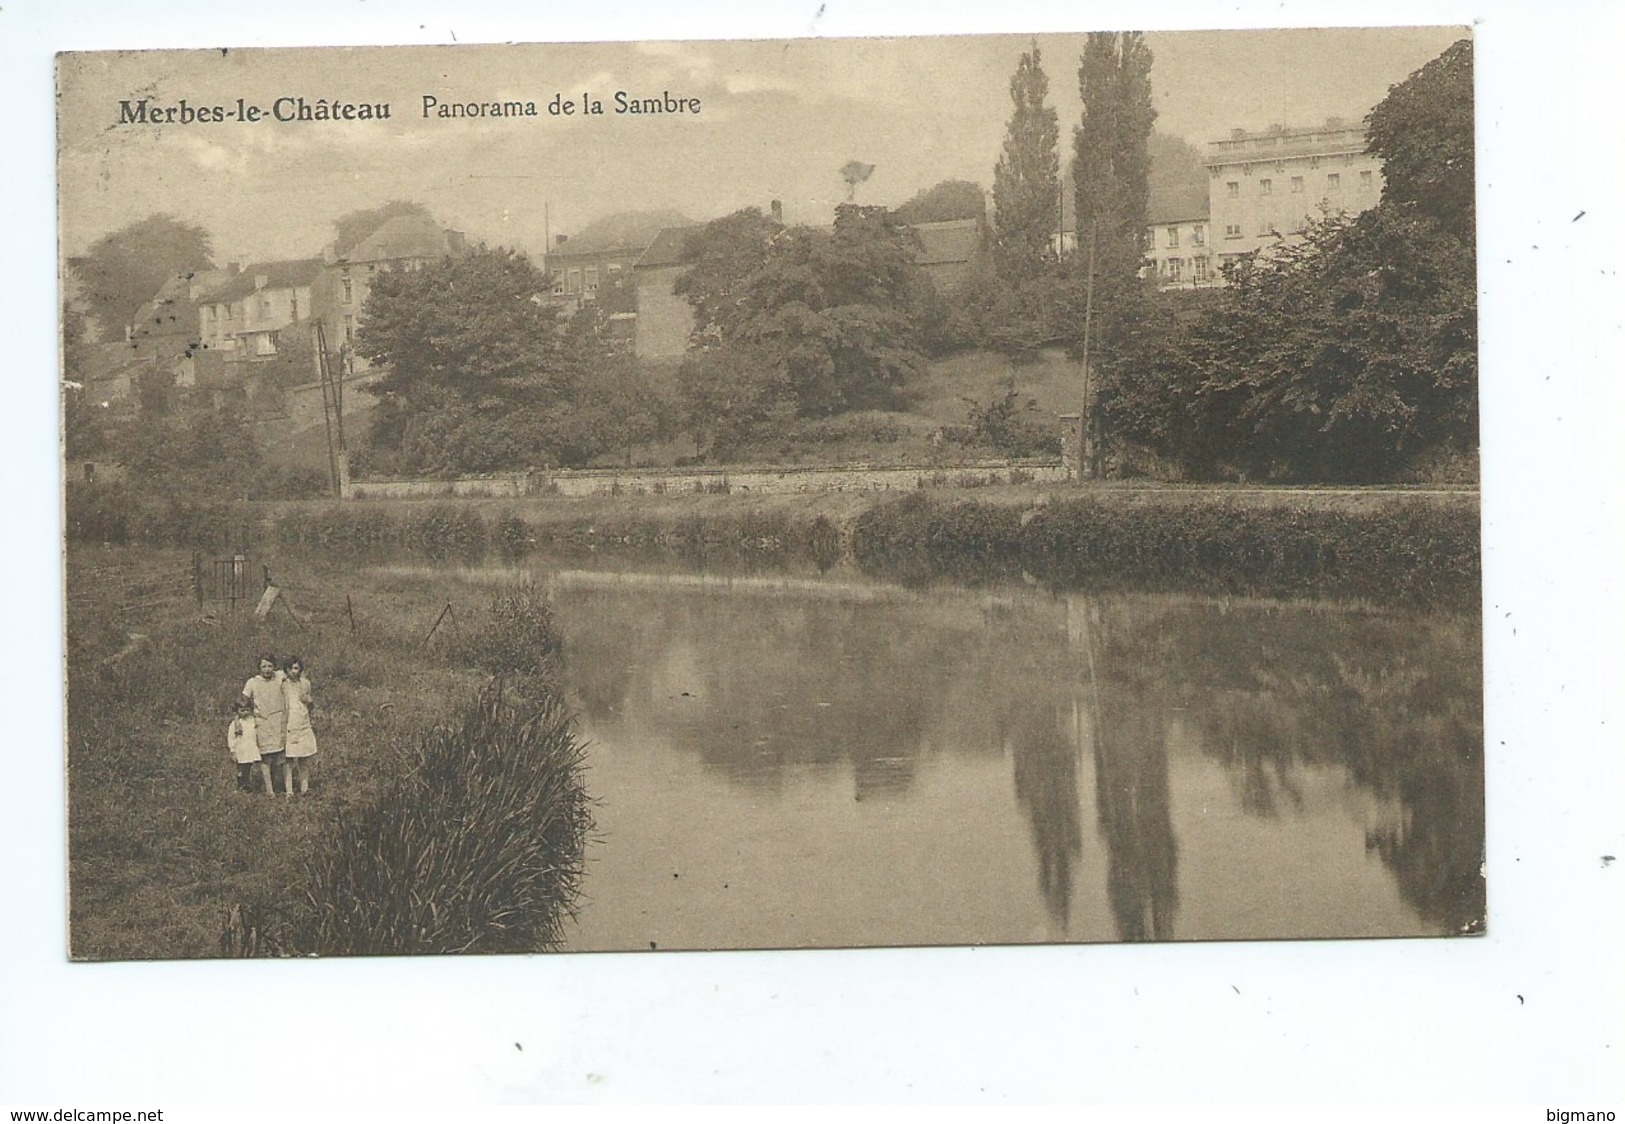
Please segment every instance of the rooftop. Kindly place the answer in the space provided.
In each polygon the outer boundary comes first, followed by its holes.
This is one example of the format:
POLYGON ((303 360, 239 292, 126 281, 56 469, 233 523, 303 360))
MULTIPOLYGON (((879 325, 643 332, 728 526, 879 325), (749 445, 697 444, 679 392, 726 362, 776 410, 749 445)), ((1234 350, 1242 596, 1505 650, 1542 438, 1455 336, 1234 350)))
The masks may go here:
POLYGON ((445 229, 427 215, 403 214, 386 220, 337 260, 351 262, 369 262, 411 259, 436 259, 461 252, 465 247, 466 240, 463 232, 445 229))
POLYGON ((1238 128, 1232 130, 1229 138, 1208 142, 1208 154, 1204 161, 1209 167, 1244 159, 1366 151, 1367 145, 1366 131, 1362 123, 1350 124, 1343 118, 1331 117, 1324 124, 1315 126, 1294 126, 1274 125, 1265 130, 1253 132, 1238 128))
POLYGON ((291 288, 308 285, 315 281, 325 264, 321 258, 252 263, 199 298, 204 303, 224 303, 240 299, 260 289, 291 288))

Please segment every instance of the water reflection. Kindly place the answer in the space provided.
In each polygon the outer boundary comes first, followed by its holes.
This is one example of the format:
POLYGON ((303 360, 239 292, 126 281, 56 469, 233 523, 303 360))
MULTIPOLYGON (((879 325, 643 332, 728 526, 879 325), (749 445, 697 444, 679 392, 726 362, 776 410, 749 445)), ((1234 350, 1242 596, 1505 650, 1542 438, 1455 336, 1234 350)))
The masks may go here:
POLYGON ((614 900, 641 865, 668 864, 685 878, 636 883, 637 917, 742 908, 721 939, 703 917, 661 947, 715 945, 748 928, 756 944, 1208 938, 1461 932, 1481 924, 1483 811, 1478 629, 1471 617, 1143 596, 1053 595, 1028 586, 923 592, 843 580, 616 578, 565 573, 550 579, 589 736, 602 745, 605 809, 638 807, 638 818, 621 823, 591 875, 605 946, 633 945, 614 900), (737 897, 699 907, 687 888, 696 871, 725 863, 737 893, 753 863, 773 864, 753 906, 737 897), (986 788, 1003 760, 1005 794, 986 788), (666 818, 695 830, 649 826, 666 818))

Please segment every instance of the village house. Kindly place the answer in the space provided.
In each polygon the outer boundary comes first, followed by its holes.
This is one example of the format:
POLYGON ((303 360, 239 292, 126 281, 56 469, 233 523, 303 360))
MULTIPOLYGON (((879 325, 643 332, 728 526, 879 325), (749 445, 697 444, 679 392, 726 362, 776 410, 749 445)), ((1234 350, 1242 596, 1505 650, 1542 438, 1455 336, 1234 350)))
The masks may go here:
MULTIPOLYGON (((444 228, 426 214, 412 213, 390 217, 353 246, 342 248, 331 246, 325 251, 315 292, 315 315, 323 321, 330 350, 350 351, 374 277, 379 273, 397 269, 414 269, 466 252, 466 238, 463 232, 444 228)), ((351 361, 358 372, 367 368, 365 357, 353 356, 351 361)))

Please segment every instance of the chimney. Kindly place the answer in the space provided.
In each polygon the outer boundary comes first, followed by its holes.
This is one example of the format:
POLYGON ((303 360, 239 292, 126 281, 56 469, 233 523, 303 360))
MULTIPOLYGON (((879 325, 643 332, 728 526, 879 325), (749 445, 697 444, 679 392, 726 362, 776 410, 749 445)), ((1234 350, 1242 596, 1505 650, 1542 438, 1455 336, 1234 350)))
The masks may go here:
POLYGON ((770 202, 770 213, 773 221, 782 225, 783 223, 783 208, 782 201, 775 199, 770 202))
POLYGON ((555 242, 556 246, 563 246, 568 240, 569 236, 566 234, 559 234, 555 236, 555 242))
POLYGON ((254 286, 255 290, 263 289, 268 283, 269 277, 267 273, 257 273, 254 278, 254 286))

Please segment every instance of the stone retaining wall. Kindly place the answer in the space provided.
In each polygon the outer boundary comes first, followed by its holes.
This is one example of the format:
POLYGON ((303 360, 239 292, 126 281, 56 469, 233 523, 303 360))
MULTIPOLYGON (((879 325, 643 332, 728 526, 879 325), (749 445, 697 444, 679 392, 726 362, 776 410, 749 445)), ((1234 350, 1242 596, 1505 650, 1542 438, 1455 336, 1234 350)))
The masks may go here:
POLYGON ((464 496, 469 497, 516 498, 553 495, 571 497, 595 495, 734 494, 749 493, 771 495, 837 491, 908 491, 930 487, 971 487, 1028 482, 1053 483, 1067 479, 1060 462, 999 462, 952 467, 870 468, 778 468, 698 469, 682 471, 628 470, 571 470, 520 472, 451 479, 352 480, 349 490, 353 499, 411 499, 464 496))

